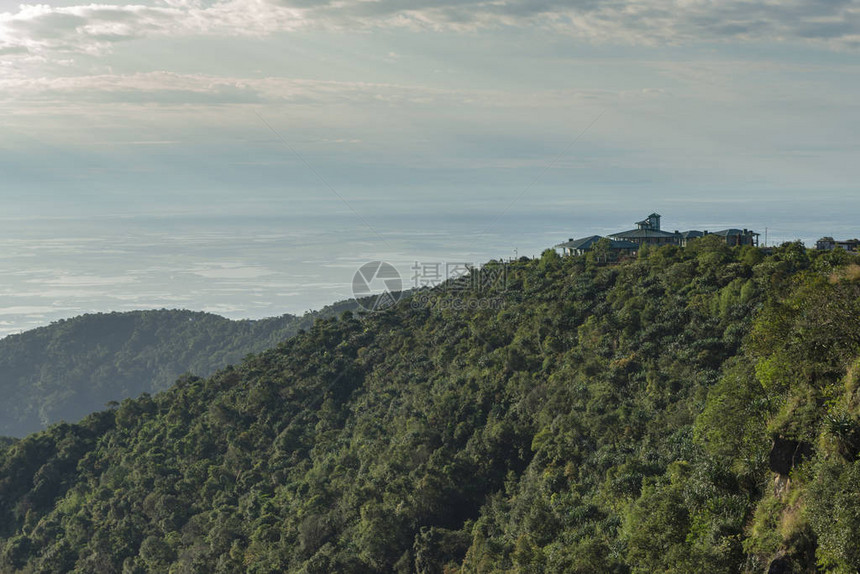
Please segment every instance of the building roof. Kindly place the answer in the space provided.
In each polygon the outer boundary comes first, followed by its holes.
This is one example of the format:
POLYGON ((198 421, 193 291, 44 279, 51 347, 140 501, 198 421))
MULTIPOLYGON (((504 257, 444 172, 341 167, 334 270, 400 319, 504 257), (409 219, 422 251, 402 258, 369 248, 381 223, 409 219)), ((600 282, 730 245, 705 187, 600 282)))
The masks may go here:
POLYGON ((760 235, 752 231, 744 229, 731 228, 728 229, 712 232, 713 235, 724 236, 722 237, 728 236, 743 235, 747 234, 754 235, 760 235))
MULTIPOLYGON (((590 249, 599 241, 604 238, 598 235, 594 235, 583 238, 576 239, 556 245, 555 247, 582 250, 586 250, 590 249)), ((637 244, 627 241, 621 241, 610 239, 610 249, 631 249, 635 250, 639 247, 637 244)))
POLYGON ((680 237, 684 239, 699 238, 704 236, 703 232, 696 230, 687 230, 689 231, 679 232, 680 237))
POLYGON ((660 230, 648 229, 635 229, 612 234, 609 237, 620 239, 636 239, 647 238, 670 237, 674 237, 676 234, 669 232, 660 230))
POLYGON ((587 249, 602 238, 601 236, 597 235, 587 237, 578 239, 571 239, 570 241, 559 244, 555 246, 559 248, 582 249, 587 249))

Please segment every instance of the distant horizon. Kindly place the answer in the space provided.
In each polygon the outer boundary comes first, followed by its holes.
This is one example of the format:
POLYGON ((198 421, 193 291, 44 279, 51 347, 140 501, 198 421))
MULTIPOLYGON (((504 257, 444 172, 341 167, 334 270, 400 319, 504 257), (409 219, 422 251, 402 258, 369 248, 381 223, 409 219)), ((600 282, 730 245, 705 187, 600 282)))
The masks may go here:
MULTIPOLYGON (((326 219, 323 228, 331 228, 337 220, 349 240, 345 252, 339 234, 331 234, 302 219, 275 215, 244 218, 226 215, 192 216, 113 216, 16 219, 5 217, 0 242, 5 280, 0 318, 0 338, 84 314, 166 309, 211 312, 232 320, 257 320, 289 314, 299 316, 351 298, 350 283, 360 264, 375 260, 389 261, 400 271, 404 289, 412 288, 413 263, 461 262, 479 265, 493 259, 540 256, 542 251, 568 239, 606 234, 632 228, 634 223, 653 211, 663 214, 663 229, 718 229, 722 227, 746 227, 759 232, 764 246, 764 229, 751 221, 764 215, 760 209, 747 220, 729 204, 703 209, 613 209, 597 203, 568 214, 541 210, 503 215, 501 224, 485 233, 472 214, 460 218, 439 214, 402 220, 398 226, 373 221, 374 230, 353 217, 349 228, 344 226, 344 215, 326 219), (41 267, 31 265, 40 259, 41 267)), ((771 245, 800 239, 810 249, 821 236, 849 239, 857 235, 849 210, 828 229, 813 218, 814 208, 801 221, 783 215, 767 228, 771 245), (821 233, 803 232, 806 226, 820 228, 821 233)))

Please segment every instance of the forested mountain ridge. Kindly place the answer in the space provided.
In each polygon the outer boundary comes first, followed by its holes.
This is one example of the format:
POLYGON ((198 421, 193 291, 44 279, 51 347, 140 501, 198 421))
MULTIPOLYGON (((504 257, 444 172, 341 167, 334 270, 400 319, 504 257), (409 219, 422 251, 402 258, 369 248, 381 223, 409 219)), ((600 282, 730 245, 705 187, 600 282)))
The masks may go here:
POLYGON ((262 351, 312 325, 316 318, 332 315, 356 306, 354 301, 336 304, 302 316, 287 315, 259 320, 231 320, 214 314, 181 310, 155 310, 89 314, 55 322, 50 325, 0 339, 0 394, 5 398, 0 404, 0 435, 23 436, 59 421, 77 421, 87 414, 105 408, 106 403, 168 389, 182 373, 207 376, 229 364, 239 362, 245 355, 262 351))
MULTIPOLYGON (((423 572, 768 572, 856 571, 860 566, 860 462, 860 269, 842 252, 819 254, 790 243, 766 257, 754 248, 730 249, 710 238, 685 248, 665 247, 617 264, 602 264, 589 257, 559 259, 553 252, 508 266, 505 289, 475 290, 442 286, 381 312, 318 321, 313 329, 206 379, 187 377, 165 392, 132 400, 71 425, 57 425, 0 450, 0 565, 4 572, 423 572)), ((489 263, 482 272, 496 274, 500 264, 489 263)))

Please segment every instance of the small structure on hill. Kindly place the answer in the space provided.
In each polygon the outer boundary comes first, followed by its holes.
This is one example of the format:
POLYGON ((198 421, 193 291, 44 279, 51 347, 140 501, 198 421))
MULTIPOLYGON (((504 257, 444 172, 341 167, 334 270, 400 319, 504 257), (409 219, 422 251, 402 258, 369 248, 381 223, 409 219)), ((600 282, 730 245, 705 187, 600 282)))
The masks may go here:
POLYGON ((842 249, 849 252, 856 252, 860 251, 860 240, 856 239, 853 239, 841 241, 834 240, 834 238, 829 236, 819 239, 816 243, 816 249, 822 251, 831 251, 837 249, 842 249))
POLYGON ((582 255, 598 246, 601 239, 607 239, 610 244, 602 243, 614 256, 635 254, 641 246, 646 245, 650 246, 677 245, 685 248, 690 241, 709 235, 713 235, 723 238, 728 246, 759 246, 759 234, 746 228, 742 229, 731 228, 711 233, 704 231, 693 230, 668 232, 661 229, 661 215, 657 213, 652 213, 643 220, 636 222, 636 229, 614 233, 609 235, 605 238, 596 235, 574 240, 570 239, 566 242, 554 246, 562 250, 565 255, 582 255))
POLYGON ((636 223, 637 228, 632 230, 624 231, 609 235, 609 239, 620 241, 629 241, 639 245, 652 245, 657 246, 669 244, 678 244, 678 239, 675 233, 668 232, 660 229, 660 223, 661 215, 656 213, 652 213, 645 219, 636 223))
POLYGON ((594 248, 600 240, 607 239, 608 242, 607 247, 611 256, 617 257, 623 255, 629 255, 635 252, 638 248, 638 244, 628 241, 621 241, 604 238, 598 235, 591 236, 579 239, 570 239, 566 242, 559 244, 555 247, 562 249, 564 255, 583 255, 594 248))
POLYGON ((724 238, 727 245, 732 246, 746 246, 744 245, 758 246, 758 242, 759 234, 747 229, 741 229, 731 228, 725 230, 714 232, 713 234, 724 238))
POLYGON ((675 231, 678 235, 678 245, 682 247, 686 247, 690 241, 696 239, 700 238, 704 236, 704 232, 696 230, 689 230, 682 232, 675 231))

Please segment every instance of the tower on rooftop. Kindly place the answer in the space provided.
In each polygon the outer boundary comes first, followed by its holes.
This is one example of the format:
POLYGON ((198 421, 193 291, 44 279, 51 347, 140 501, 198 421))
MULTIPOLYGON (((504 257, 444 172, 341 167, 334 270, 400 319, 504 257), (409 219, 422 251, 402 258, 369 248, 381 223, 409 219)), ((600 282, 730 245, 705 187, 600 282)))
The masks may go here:
POLYGON ((636 223, 638 229, 643 230, 653 230, 660 231, 660 221, 661 215, 656 213, 652 213, 644 220, 636 223))

